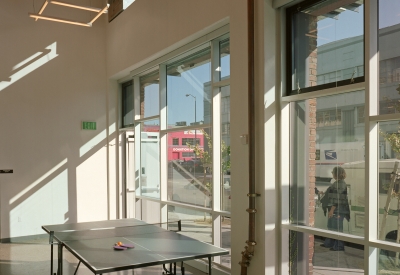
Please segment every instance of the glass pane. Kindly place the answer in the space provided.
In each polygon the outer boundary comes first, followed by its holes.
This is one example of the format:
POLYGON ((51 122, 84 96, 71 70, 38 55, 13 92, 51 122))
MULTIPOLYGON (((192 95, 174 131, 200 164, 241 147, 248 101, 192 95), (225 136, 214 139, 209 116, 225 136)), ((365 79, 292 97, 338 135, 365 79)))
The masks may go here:
POLYGON ((379 80, 380 84, 379 89, 379 105, 380 114, 400 113, 400 105, 399 101, 400 97, 400 48, 396 46, 400 38, 400 5, 398 1, 394 0, 379 0, 379 56, 380 60, 379 69, 379 80))
POLYGON ((381 249, 379 251, 379 257, 378 274, 381 275, 387 275, 400 274, 399 257, 399 253, 397 253, 393 251, 381 249))
POLYGON ((364 9, 363 0, 346 1, 330 0, 326 1, 321 1, 311 6, 305 7, 295 7, 300 9, 292 14, 292 43, 291 48, 292 60, 291 79, 292 83, 291 88, 291 94, 296 94, 317 89, 311 87, 327 84, 332 84, 321 88, 327 88, 331 86, 351 84, 358 81, 357 77, 364 77, 364 36, 363 11, 364 9))
POLYGON ((133 85, 132 81, 122 85, 122 127, 126 127, 134 124, 134 108, 133 89, 133 85))
POLYGON ((212 243, 212 217, 210 213, 203 212, 185 208, 173 206, 168 206, 168 221, 182 220, 181 229, 182 229, 181 234, 207 243, 212 243))
POLYGON ((380 134, 379 139, 379 210, 379 239, 394 242, 396 242, 398 232, 400 233, 398 221, 400 217, 400 165, 400 142, 399 121, 392 121, 388 122, 383 122, 379 123, 380 134))
POLYGON ((222 201, 221 209, 225 211, 231 211, 231 182, 230 159, 230 97, 230 86, 225 86, 220 89, 221 97, 221 107, 220 105, 221 113, 221 166, 222 198, 221 203, 222 201))
POLYGON ((364 90, 343 94, 300 101, 292 104, 292 126, 291 130, 292 158, 290 193, 290 219, 292 223, 364 236, 363 222, 364 218, 365 160, 365 146, 364 123, 357 120, 357 111, 359 106, 364 106, 364 90))
POLYGON ((212 155, 211 147, 212 137, 210 128, 169 133, 168 134, 168 199, 174 201, 196 205, 211 208, 212 182, 212 155), (172 144, 178 139, 178 145, 172 144))
POLYGON ((220 79, 222 80, 230 77, 230 40, 228 39, 225 40, 220 42, 220 79))
POLYGON ((141 111, 140 109, 141 118, 151 117, 159 114, 159 72, 157 71, 144 76, 140 77, 140 103, 141 111))
POLYGON ((364 274, 364 247, 356 244, 344 242, 340 240, 335 240, 318 236, 292 231, 289 232, 289 266, 291 275, 302 275, 306 274, 313 275, 351 274, 358 275, 364 274), (334 242, 337 246, 344 248, 341 250, 331 250, 329 245, 334 242))
POLYGON ((193 54, 167 66, 167 120, 169 128, 210 123, 211 119, 211 77, 210 49, 208 48, 197 53, 193 54))
POLYGON ((147 121, 142 123, 141 128, 141 152, 140 159, 141 163, 140 172, 141 195, 156 198, 160 198, 160 173, 159 140, 159 134, 160 128, 158 119, 147 121))
MULTIPOLYGON (((229 217, 221 217, 222 220, 221 225, 221 237, 222 243, 221 247, 230 251, 231 251, 231 218, 229 217)), ((231 266, 231 253, 228 255, 221 256, 221 264, 230 268, 231 266)))

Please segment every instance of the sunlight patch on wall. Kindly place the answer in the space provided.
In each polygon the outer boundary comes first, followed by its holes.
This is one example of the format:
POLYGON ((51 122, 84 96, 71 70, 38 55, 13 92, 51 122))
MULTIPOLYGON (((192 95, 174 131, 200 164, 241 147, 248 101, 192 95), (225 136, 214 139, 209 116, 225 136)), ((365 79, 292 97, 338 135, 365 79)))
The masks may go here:
POLYGON ((76 203, 78 211, 77 214, 77 222, 83 222, 101 220, 107 219, 107 160, 107 148, 103 146, 94 152, 91 152, 89 157, 78 166, 76 168, 76 203))
POLYGON ((26 194, 35 187, 60 168, 67 163, 67 159, 64 159, 63 161, 58 164, 42 176, 27 187, 11 199, 9 202, 10 205, 17 201, 20 198, 26 194))
MULTIPOLYGON (((104 130, 101 132, 85 144, 81 147, 79 151, 80 153, 80 157, 84 156, 87 153, 93 148, 99 144, 104 140, 106 139, 106 130, 104 130)), ((110 135, 115 132, 115 123, 113 123, 109 128, 109 135, 110 135)))
POLYGON ((46 47, 43 52, 38 52, 29 57, 23 61, 19 63, 13 67, 13 74, 7 79, 9 80, 4 80, 0 82, 0 92, 6 88, 17 81, 35 70, 48 62, 58 56, 56 52, 57 46, 57 42, 54 43, 46 47))
MULTIPOLYGON (((40 226, 50 224, 56 224, 65 223, 66 221, 65 214, 69 211, 68 202, 68 170, 65 169, 47 183, 34 192, 32 193, 25 192, 27 198, 25 199, 10 211, 10 237, 14 237, 39 234, 43 234, 44 232, 40 226)), ((45 181, 45 176, 40 178, 45 181)))

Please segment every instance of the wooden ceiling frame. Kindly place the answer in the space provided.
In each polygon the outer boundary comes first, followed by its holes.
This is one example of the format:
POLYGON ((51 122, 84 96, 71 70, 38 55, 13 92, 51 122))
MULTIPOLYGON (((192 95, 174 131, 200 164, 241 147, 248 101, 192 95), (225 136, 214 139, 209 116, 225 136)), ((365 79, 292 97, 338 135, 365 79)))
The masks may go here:
POLYGON ((103 14, 108 12, 109 4, 106 5, 103 9, 92 7, 86 6, 82 6, 57 0, 45 0, 45 1, 40 9, 38 13, 28 13, 30 17, 35 18, 35 22, 39 19, 53 21, 63 23, 71 24, 88 27, 91 27, 94 22, 103 14), (84 22, 82 22, 66 19, 50 16, 46 16, 42 14, 47 6, 48 4, 52 4, 73 8, 78 9, 85 10, 97 13, 95 17, 89 22, 88 23, 84 22))

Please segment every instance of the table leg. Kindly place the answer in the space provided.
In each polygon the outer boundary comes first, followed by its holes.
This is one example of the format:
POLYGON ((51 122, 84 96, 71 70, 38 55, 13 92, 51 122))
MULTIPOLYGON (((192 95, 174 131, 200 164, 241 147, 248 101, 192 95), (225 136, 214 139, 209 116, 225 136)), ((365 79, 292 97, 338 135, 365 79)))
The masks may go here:
POLYGON ((208 258, 209 263, 208 274, 211 275, 212 271, 212 260, 210 255, 208 258))
POLYGON ((53 243, 51 243, 51 261, 50 266, 51 264, 50 271, 50 275, 53 275, 53 243))
MULTIPOLYGON (((53 261, 54 257, 53 252, 54 245, 53 247, 54 239, 54 231, 50 231, 49 236, 49 243, 51 246, 51 260, 50 275, 53 275, 53 264, 54 264, 53 261)), ((55 272, 54 274, 55 275, 55 272)))
POLYGON ((174 262, 174 273, 172 274, 176 275, 176 262, 174 262))
MULTIPOLYGON (((168 274, 169 273, 165 266, 165 264, 163 264, 163 268, 165 272, 165 274, 168 274)), ((163 274, 164 274, 164 273, 163 272, 163 274)))
POLYGON ((185 269, 183 265, 183 262, 181 262, 181 274, 184 275, 185 275, 185 269))
POLYGON ((56 274, 61 275, 63 274, 63 259, 62 250, 63 248, 62 243, 59 243, 58 246, 58 273, 56 274))

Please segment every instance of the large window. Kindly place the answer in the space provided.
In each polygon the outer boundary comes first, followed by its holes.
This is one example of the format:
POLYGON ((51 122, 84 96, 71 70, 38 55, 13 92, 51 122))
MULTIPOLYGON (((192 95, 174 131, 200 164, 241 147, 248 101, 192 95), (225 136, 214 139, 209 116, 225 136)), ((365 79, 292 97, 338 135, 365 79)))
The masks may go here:
MULTIPOLYGON (((135 205, 135 211, 127 211, 137 217, 152 222, 158 221, 165 222, 178 219, 182 220, 182 234, 225 248, 230 249, 230 221, 231 199, 230 193, 231 183, 230 158, 230 48, 229 37, 225 35, 205 44, 199 45, 168 60, 163 60, 156 68, 153 64, 138 69, 130 83, 130 104, 136 107, 132 113, 132 122, 135 126, 135 150, 134 177, 135 183, 134 202, 127 205, 135 205)), ((230 255, 222 257, 215 257, 213 262, 221 267, 230 267, 230 255)))
POLYGON ((364 235, 364 220, 365 148, 365 129, 364 124, 356 123, 357 106, 364 103, 364 90, 332 96, 309 99, 292 103, 293 124, 291 128, 292 160, 291 172, 292 178, 290 189, 290 215, 292 223, 323 229, 336 230, 350 234, 364 235), (330 124, 318 123, 318 117, 320 113, 329 114, 327 120, 330 124), (340 229, 336 227, 332 219, 337 219, 340 229), (337 123, 339 116, 341 123, 337 123))
POLYGON ((400 272, 399 257, 400 221, 400 95, 400 49, 397 45, 400 38, 400 5, 398 1, 388 0, 365 1, 365 10, 369 13, 364 15, 364 3, 360 1, 306 1, 288 9, 288 23, 290 23, 288 55, 288 93, 281 99, 288 106, 288 131, 290 135, 290 153, 287 154, 290 174, 288 197, 289 201, 287 216, 288 223, 282 225, 288 232, 290 274, 325 274, 347 272, 358 274, 396 274, 400 272), (368 71, 364 80, 364 63, 368 71), (364 17, 366 22, 360 27, 364 17))
POLYGON ((326 0, 324 1, 306 1, 288 9, 287 18, 288 31, 290 40, 287 49, 288 62, 287 75, 288 95, 296 94, 355 83, 364 81, 364 9, 363 0, 344 1, 340 0, 326 0))

